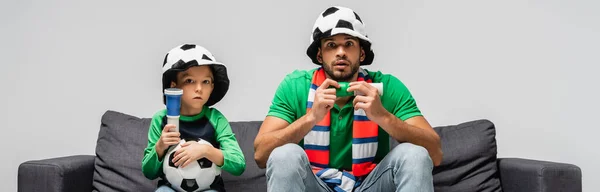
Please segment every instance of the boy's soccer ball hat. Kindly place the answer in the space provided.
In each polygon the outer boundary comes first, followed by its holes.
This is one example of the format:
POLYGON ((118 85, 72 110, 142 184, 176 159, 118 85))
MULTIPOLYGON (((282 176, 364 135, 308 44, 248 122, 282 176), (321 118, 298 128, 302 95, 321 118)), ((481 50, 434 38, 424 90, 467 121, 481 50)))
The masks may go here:
MULTIPOLYGON (((214 88, 210 96, 205 105, 207 106, 211 106, 220 101, 225 95, 228 90, 230 82, 227 74, 227 70, 224 64, 217 62, 213 55, 206 49, 200 46, 193 44, 184 44, 174 48, 168 52, 164 59, 162 70, 163 71, 162 80, 162 90, 170 88, 171 82, 177 82, 176 80, 178 72, 186 71, 189 67, 206 65, 210 67, 214 77, 213 84, 214 82, 214 88)), ((166 105, 166 99, 163 94, 163 101, 166 105)))
POLYGON ((370 65, 373 61, 374 57, 374 53, 371 47, 371 42, 366 33, 365 29, 365 25, 358 15, 352 9, 336 6, 327 9, 319 15, 313 27, 312 34, 310 38, 310 44, 307 50, 307 55, 311 58, 312 62, 318 65, 321 65, 317 59, 317 53, 321 43, 321 39, 339 34, 345 34, 359 38, 359 43, 365 52, 365 58, 359 65, 370 65))

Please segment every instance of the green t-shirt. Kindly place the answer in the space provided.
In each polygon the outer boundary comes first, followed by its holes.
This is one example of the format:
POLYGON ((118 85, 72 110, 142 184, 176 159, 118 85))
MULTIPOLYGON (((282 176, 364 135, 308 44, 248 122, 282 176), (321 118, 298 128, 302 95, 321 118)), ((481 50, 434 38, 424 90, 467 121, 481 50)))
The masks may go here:
MULTIPOLYGON (((180 132, 182 138, 201 135, 204 133, 210 133, 209 138, 202 138, 214 144, 213 146, 219 147, 223 154, 224 158, 224 162, 221 169, 235 175, 241 175, 245 169, 245 159, 228 121, 217 109, 211 108, 204 106, 200 114, 192 116, 180 116, 180 132), (215 129, 213 130, 205 130, 207 129, 215 129)), ((159 111, 153 116, 148 133, 148 144, 144 152, 144 156, 142 162, 142 172, 148 179, 153 179, 157 178, 163 174, 162 167, 163 159, 158 159, 158 154, 156 153, 155 144, 159 139, 163 128, 166 123, 166 108, 159 111)))
MULTIPOLYGON (((303 70, 297 70, 286 76, 277 89, 267 116, 272 116, 280 118, 291 124, 292 123, 306 114, 306 109, 309 89, 315 69, 307 71, 303 70)), ((336 104, 331 110, 330 147, 329 167, 351 171, 352 161, 352 130, 354 110, 352 104, 352 99, 347 104, 340 108, 336 104)), ((378 72, 367 71, 374 83, 383 83, 384 94, 380 97, 384 108, 402 120, 421 115, 415 101, 406 86, 398 79, 391 75, 378 72)), ((388 133, 379 127, 378 144, 378 148, 375 159, 376 163, 380 162, 390 150, 388 133)), ((299 144, 303 147, 303 140, 299 144)))

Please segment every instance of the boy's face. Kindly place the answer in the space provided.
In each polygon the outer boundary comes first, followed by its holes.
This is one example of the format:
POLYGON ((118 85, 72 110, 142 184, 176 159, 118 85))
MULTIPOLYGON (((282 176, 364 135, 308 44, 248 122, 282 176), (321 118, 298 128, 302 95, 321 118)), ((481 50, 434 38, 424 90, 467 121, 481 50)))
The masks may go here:
POLYGON ((177 82, 171 82, 171 87, 179 88, 183 90, 183 94, 181 98, 181 115, 194 115, 200 112, 202 108, 209 98, 214 88, 214 78, 209 66, 204 65, 202 66, 197 66, 191 67, 185 71, 181 72, 177 74, 177 82))
POLYGON ((356 78, 360 64, 365 58, 365 52, 360 46, 357 38, 346 34, 338 34, 331 37, 321 39, 321 45, 317 54, 317 59, 321 62, 328 77, 336 81, 350 81, 356 78))

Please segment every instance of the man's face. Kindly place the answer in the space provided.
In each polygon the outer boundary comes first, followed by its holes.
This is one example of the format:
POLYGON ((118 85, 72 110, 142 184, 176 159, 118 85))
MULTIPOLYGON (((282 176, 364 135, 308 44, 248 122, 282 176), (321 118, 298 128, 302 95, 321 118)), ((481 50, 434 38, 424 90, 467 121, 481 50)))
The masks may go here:
POLYGON ((357 78, 357 73, 361 62, 364 60, 365 56, 364 50, 360 47, 358 39, 352 36, 344 34, 340 34, 321 39, 321 45, 317 54, 317 59, 321 62, 328 77, 336 81, 351 81, 357 78))

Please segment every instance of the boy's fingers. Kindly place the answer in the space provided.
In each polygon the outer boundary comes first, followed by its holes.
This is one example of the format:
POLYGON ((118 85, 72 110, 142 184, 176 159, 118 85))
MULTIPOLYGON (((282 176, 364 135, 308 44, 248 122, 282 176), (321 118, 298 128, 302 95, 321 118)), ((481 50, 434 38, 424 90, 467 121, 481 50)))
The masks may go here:
POLYGON ((167 142, 166 142, 169 146, 178 144, 179 142, 175 140, 171 140, 167 142))
POLYGON ((175 155, 172 161, 172 162, 176 164, 179 158, 177 155, 175 155))
POLYGON ((164 133, 165 137, 169 138, 173 138, 177 137, 177 139, 180 135, 180 133, 176 132, 166 132, 164 133))
POLYGON ((183 147, 190 145, 190 143, 188 142, 186 142, 180 145, 183 147))
POLYGON ((176 158, 177 157, 181 155, 179 154, 181 154, 186 150, 184 149, 180 149, 182 148, 178 149, 175 153, 176 158))
POLYGON ((169 124, 165 125, 165 127, 163 128, 163 132, 170 132, 170 130, 175 128, 175 125, 169 124))
POLYGON ((176 164, 177 166, 184 167, 188 164, 189 164, 189 159, 191 159, 187 156, 182 156, 179 160, 178 158, 178 162, 176 164))
POLYGON ((190 159, 188 159, 183 163, 182 167, 185 167, 186 166, 191 162, 190 159))
POLYGON ((183 158, 184 160, 185 156, 184 154, 186 153, 180 153, 176 155, 175 154, 174 160, 173 158, 174 163, 178 163, 178 161, 180 166, 181 164, 181 162, 183 158))

